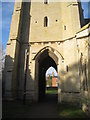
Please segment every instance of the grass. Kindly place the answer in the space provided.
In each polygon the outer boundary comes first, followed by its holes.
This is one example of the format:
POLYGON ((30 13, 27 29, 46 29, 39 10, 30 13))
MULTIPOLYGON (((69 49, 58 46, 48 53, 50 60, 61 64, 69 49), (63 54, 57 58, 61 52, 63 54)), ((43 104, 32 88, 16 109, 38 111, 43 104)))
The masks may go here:
MULTIPOLYGON (((59 118, 88 118, 88 117, 78 106, 66 104, 58 104, 58 110, 59 118)), ((56 89, 50 88, 52 89, 46 89, 46 94, 58 94, 58 90, 56 89)))
MULTIPOLYGON (((4 102, 3 105, 3 118, 4 116, 6 117, 10 116, 11 118, 18 117, 16 118, 20 117, 24 117, 24 118, 26 117, 27 119, 27 116, 30 111, 32 105, 30 104, 23 105, 23 102, 17 101, 15 102, 4 102)), ((57 108, 58 114, 60 119, 61 118, 85 118, 85 119, 89 117, 78 107, 78 106, 66 104, 56 104, 58 105, 57 108)), ((58 90, 56 89, 51 89, 53 88, 46 90, 46 94, 57 94, 58 92, 58 90)))
POLYGON ((70 105, 64 104, 60 104, 59 106, 58 104, 58 109, 59 117, 62 118, 88 118, 88 116, 77 106, 70 105))
POLYGON ((56 89, 52 89, 54 88, 50 89, 46 89, 46 94, 58 94, 58 90, 56 89))
POLYGON ((20 101, 14 101, 16 102, 12 101, 7 102, 9 101, 7 101, 3 103, 2 116, 4 118, 10 118, 8 117, 12 118, 15 118, 22 117, 29 111, 30 107, 29 105, 24 105, 22 100, 22 102, 20 101))
POLYGON ((56 90, 46 90, 46 94, 58 94, 58 91, 56 90))
MULTIPOLYGON (((19 101, 17 102, 7 102, 9 103, 5 102, 7 103, 4 102, 3 109, 3 118, 10 118, 8 117, 13 118, 29 118, 30 117, 30 113, 33 107, 34 106, 29 104, 23 105, 23 103, 19 101)), ((88 117, 80 108, 72 105, 62 104, 58 104, 57 109, 59 117, 60 118, 83 118, 87 119, 88 117)))

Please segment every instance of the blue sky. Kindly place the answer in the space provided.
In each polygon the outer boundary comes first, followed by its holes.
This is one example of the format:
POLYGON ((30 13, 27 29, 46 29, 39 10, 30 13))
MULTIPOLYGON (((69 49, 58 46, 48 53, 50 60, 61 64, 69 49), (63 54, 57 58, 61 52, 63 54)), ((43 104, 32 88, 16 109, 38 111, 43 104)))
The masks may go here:
POLYGON ((6 45, 9 38, 9 34, 10 30, 11 20, 13 12, 14 6, 14 2, 6 2, 8 3, 4 2, 2 4, 2 44, 4 47, 4 49, 6 49, 6 45))
POLYGON ((2 4, 0 2, 0 37, 1 35, 0 43, 2 39, 2 4))

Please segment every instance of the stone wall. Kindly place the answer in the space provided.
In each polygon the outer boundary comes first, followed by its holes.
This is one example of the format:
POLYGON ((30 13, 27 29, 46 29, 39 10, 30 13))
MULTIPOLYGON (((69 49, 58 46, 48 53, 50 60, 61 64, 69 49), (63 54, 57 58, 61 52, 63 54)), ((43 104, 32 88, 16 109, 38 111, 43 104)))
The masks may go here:
POLYGON ((87 109, 90 111, 90 60, 90 51, 89 28, 89 24, 80 29, 80 21, 79 16, 78 3, 76 2, 71 4, 67 3, 52 3, 48 4, 48 8, 45 4, 41 3, 31 3, 33 4, 27 3, 16 3, 15 6, 14 13, 12 17, 12 21, 10 35, 9 40, 7 46, 6 62, 5 69, 5 96, 11 98, 15 98, 23 99, 23 95, 26 94, 26 98, 27 100, 38 101, 38 91, 39 87, 38 83, 39 77, 39 67, 40 63, 44 58, 48 56, 52 58, 55 63, 57 67, 58 79, 58 102, 80 103, 78 104, 82 105, 82 107, 85 112, 87 109), (49 26, 45 28, 43 25, 43 20, 44 16, 49 16, 50 20, 49 26), (25 74, 26 76, 26 91, 25 93, 24 88, 25 74), (27 58, 27 54, 28 56, 28 65, 26 68, 27 58), (64 26, 66 26, 66 28, 64 31, 64 26), (27 69, 27 73, 26 75, 26 71, 27 69))
POLYGON ((81 97, 82 109, 87 112, 89 111, 90 113, 90 53, 89 55, 90 48, 90 44, 89 46, 90 42, 89 38, 90 36, 89 36, 90 34, 90 23, 88 24, 81 29, 76 35, 77 43, 78 50, 79 62, 79 73, 81 82, 80 83, 81 97))
POLYGON ((80 29, 81 25, 80 27, 79 9, 78 4, 77 2, 51 2, 48 4, 47 5, 43 3, 43 0, 41 0, 42 2, 38 3, 40 2, 32 2, 31 6, 31 10, 30 14, 31 16, 31 20, 30 37, 30 42, 41 42, 41 41, 43 42, 48 41, 46 42, 53 41, 63 41, 61 40, 66 39, 74 36, 76 32, 80 29), (46 17, 47 15, 48 21, 48 26, 46 27, 44 27, 44 17, 46 17))

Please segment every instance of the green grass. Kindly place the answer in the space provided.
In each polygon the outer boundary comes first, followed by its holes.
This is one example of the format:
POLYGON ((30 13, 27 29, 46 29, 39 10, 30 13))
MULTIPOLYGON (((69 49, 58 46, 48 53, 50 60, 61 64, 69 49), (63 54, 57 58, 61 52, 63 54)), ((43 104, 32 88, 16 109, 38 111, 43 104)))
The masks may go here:
POLYGON ((63 105, 58 105, 58 110, 60 119, 61 118, 87 118, 88 116, 78 107, 71 105, 73 106, 69 105, 67 105, 61 104, 63 105))
MULTIPOLYGON (((58 104, 58 113, 60 118, 88 118, 88 117, 78 106, 66 104, 58 104)), ((48 89, 47 91, 46 89, 46 94, 58 94, 58 90, 54 89, 48 89)))
MULTIPOLYGON (((24 118, 22 117, 26 118, 30 117, 30 112, 32 111, 33 107, 33 105, 29 104, 23 105, 23 103, 19 101, 15 101, 17 102, 4 102, 3 107, 3 118, 10 118, 8 117, 13 118, 21 118, 19 117, 24 118)), ((78 107, 65 104, 58 104, 58 109, 57 109, 59 117, 60 118, 85 118, 85 119, 89 117, 79 108, 78 107)))
POLYGON ((52 89, 48 90, 46 90, 46 94, 58 94, 58 90, 52 89))

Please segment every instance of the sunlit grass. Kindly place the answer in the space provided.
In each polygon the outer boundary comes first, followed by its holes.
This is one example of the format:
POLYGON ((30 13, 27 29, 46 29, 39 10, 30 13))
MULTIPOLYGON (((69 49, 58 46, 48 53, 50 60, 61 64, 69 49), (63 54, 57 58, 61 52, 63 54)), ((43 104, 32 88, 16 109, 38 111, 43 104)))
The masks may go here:
POLYGON ((79 107, 75 106, 68 105, 64 104, 66 105, 62 104, 64 105, 59 105, 58 107, 59 117, 62 118, 87 118, 88 117, 79 107))
POLYGON ((54 89, 49 89, 47 90, 46 88, 46 94, 58 94, 58 90, 54 89))
MULTIPOLYGON (((88 118, 88 116, 82 111, 83 110, 78 107, 80 106, 78 106, 67 104, 58 104, 58 113, 60 118, 88 118)), ((58 90, 56 89, 50 88, 52 89, 46 89, 46 94, 58 94, 58 90)))

